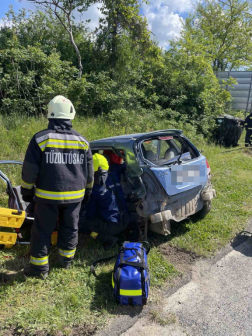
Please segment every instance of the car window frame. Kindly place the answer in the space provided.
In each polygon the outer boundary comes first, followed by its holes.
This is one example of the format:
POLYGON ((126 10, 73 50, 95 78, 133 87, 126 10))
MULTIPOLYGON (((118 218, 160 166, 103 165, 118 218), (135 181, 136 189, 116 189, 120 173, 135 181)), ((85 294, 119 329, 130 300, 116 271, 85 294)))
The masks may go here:
MULTIPOLYGON (((140 153, 140 157, 142 162, 144 162, 144 166, 158 167, 163 168, 167 166, 168 167, 172 166, 172 165, 178 158, 180 154, 168 161, 164 164, 158 165, 147 159, 144 156, 142 148, 143 142, 148 141, 154 140, 161 136, 163 137, 167 136, 172 136, 174 139, 164 141, 171 141, 175 139, 178 138, 182 141, 182 146, 184 145, 188 148, 187 152, 182 154, 181 159, 185 154, 189 153, 194 156, 192 159, 186 161, 185 163, 193 161, 199 157, 200 153, 194 145, 185 137, 180 135, 175 134, 177 135, 169 134, 165 135, 161 134, 163 135, 156 135, 152 137, 149 137, 138 142, 138 149, 140 153)), ((176 144, 176 142, 174 147, 180 151, 180 150, 176 144)), ((160 156, 160 151, 159 154, 160 156)))

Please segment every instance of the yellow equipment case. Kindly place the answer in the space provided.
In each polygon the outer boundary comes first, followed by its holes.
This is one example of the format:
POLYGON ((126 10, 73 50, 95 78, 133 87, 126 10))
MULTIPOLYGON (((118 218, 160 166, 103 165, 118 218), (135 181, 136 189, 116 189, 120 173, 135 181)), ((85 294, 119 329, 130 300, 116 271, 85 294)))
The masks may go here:
MULTIPOLYGON (((17 229, 21 227, 25 219, 25 211, 19 211, 12 209, 0 208, 0 227, 7 228, 13 228, 17 229)), ((17 238, 17 233, 6 232, 2 232, 1 228, 0 235, 0 246, 4 245, 4 247, 9 248, 13 247, 15 245, 17 238)))
MULTIPOLYGON (((8 177, 0 170, 0 177, 7 185, 7 189, 6 191, 9 197, 8 204, 9 208, 0 208, 0 248, 10 248, 14 246, 17 242, 19 234, 19 230, 22 226, 26 218, 26 214, 25 209, 23 209, 26 205, 23 201, 19 201, 20 192, 16 191, 21 187, 13 187, 8 177)), ((13 164, 22 165, 22 162, 16 161, 0 161, 0 164, 13 164)), ((28 244, 30 243, 21 242, 24 244, 28 244)), ((34 220, 31 217, 30 220, 34 220)))
MULTIPOLYGON (((8 208, 4 208, 0 207, 0 249, 5 248, 10 248, 17 244, 31 244, 28 242, 23 241, 22 235, 20 229, 26 226, 31 227, 34 220, 34 203, 27 203, 23 201, 21 194, 21 190, 20 186, 13 187, 11 182, 7 176, 0 169, 0 177, 7 185, 7 189, 6 191, 9 197, 8 202, 8 208)), ((0 165, 13 164, 17 165, 21 165, 24 163, 17 161, 0 161, 0 165)), ((58 233, 54 232, 52 236, 52 245, 56 245, 57 241, 58 233)))

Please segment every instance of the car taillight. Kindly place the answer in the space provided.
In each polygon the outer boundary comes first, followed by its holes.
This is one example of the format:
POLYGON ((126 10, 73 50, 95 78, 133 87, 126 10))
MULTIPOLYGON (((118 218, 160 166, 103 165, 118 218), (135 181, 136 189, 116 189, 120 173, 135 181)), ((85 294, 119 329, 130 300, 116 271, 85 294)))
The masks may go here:
POLYGON ((211 171, 210 166, 206 158, 207 171, 207 175, 209 175, 211 171))

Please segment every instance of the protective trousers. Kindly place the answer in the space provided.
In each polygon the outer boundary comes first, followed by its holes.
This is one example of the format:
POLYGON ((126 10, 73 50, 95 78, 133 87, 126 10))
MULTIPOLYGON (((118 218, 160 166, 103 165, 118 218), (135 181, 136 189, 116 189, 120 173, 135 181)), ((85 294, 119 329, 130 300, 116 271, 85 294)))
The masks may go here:
POLYGON ((103 243, 107 241, 108 238, 112 236, 116 236, 121 233, 127 228, 128 224, 129 223, 125 223, 121 222, 117 223, 108 222, 104 220, 101 218, 97 217, 93 219, 86 219, 85 214, 85 212, 81 214, 79 224, 80 232, 87 234, 90 234, 91 237, 98 240, 103 243))
POLYGON ((49 251, 51 244, 51 234, 55 231, 57 224, 57 220, 59 220, 58 237, 58 251, 61 256, 67 260, 70 260, 74 258, 76 247, 78 240, 78 229, 79 215, 81 204, 81 202, 68 204, 50 204, 38 201, 36 203, 34 212, 35 218, 31 233, 30 260, 31 267, 43 272, 49 271, 49 263, 48 261, 49 251))
POLYGON ((245 145, 246 147, 251 146, 252 142, 252 130, 247 130, 245 141, 245 145))

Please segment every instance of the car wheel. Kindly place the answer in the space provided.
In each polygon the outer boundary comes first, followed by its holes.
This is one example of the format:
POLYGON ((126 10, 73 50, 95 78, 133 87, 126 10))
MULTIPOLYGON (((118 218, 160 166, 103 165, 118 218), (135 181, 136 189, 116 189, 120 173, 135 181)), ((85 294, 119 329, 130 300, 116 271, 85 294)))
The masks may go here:
POLYGON ((204 205, 202 209, 196 213, 197 218, 202 219, 209 213, 212 207, 212 203, 211 201, 207 201, 204 205))

